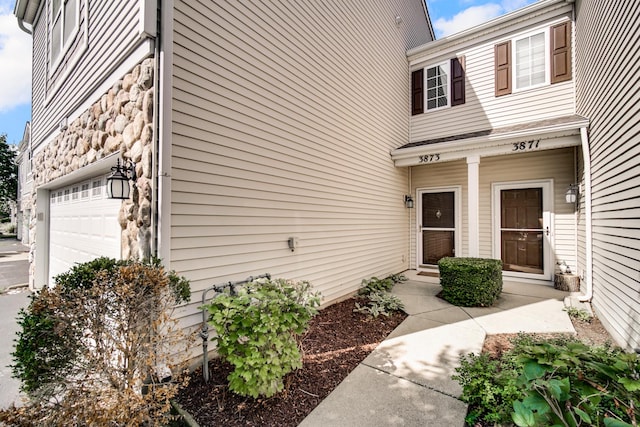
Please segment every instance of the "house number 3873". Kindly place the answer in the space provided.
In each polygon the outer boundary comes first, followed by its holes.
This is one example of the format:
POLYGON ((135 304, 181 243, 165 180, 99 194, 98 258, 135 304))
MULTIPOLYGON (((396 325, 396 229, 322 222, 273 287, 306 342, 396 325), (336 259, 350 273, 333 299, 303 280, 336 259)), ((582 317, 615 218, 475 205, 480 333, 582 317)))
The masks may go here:
POLYGON ((539 144, 540 140, 531 140, 529 141, 524 141, 520 142, 512 143, 513 149, 511 150, 515 152, 518 151, 523 151, 535 149, 539 147, 539 144))
POLYGON ((426 163, 435 162, 440 160, 440 154, 433 154, 429 155, 423 155, 419 156, 419 163, 426 163))

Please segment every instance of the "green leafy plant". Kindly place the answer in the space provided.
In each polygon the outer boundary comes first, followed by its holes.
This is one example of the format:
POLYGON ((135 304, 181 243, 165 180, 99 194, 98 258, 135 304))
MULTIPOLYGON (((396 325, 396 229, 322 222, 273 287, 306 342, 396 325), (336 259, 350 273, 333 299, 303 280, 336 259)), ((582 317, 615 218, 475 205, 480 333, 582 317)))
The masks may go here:
POLYGON ((389 316, 396 312, 404 310, 404 304, 398 297, 388 292, 379 291, 368 293, 366 297, 367 302, 366 305, 362 305, 358 302, 356 302, 354 311, 371 315, 374 317, 378 317, 380 315, 389 316))
POLYGON ((494 259, 445 257, 438 262, 440 277, 440 283, 442 287, 442 298, 454 305, 461 306, 491 306, 498 298, 502 291, 502 261, 494 259))
POLYGON ((371 315, 376 318, 380 315, 389 316, 396 312, 404 310, 404 305, 398 297, 390 293, 394 285, 407 279, 403 274, 393 274, 384 279, 380 279, 376 277, 362 280, 362 287, 358 292, 366 302, 363 306, 358 302, 356 302, 354 311, 371 315))
POLYGON ((593 425, 616 426, 636 426, 640 418, 640 356, 609 347, 593 348, 577 341, 562 343, 548 341, 520 348, 517 360, 522 368, 518 381, 524 392, 524 398, 513 402, 513 421, 519 426, 542 426, 551 425, 570 426, 593 425))
POLYGON ((316 314, 320 301, 320 294, 312 292, 309 282, 293 282, 280 279, 262 279, 250 283, 239 289, 236 295, 225 293, 216 297, 206 307, 210 314, 210 322, 218 335, 212 339, 216 342, 219 355, 234 366, 234 370, 228 377, 230 389, 240 395, 256 397, 261 396, 269 397, 284 389, 284 375, 302 366, 302 357, 295 337, 305 331, 312 316, 316 314))
POLYGON ((462 356, 461 364, 453 377, 464 387, 461 399, 470 405, 467 421, 472 425, 477 420, 505 424, 512 422, 521 427, 542 426, 637 426, 640 419, 639 404, 640 392, 640 356, 609 347, 591 347, 573 338, 563 337, 551 339, 543 339, 537 336, 520 334, 512 340, 513 348, 494 360, 486 354, 462 356))
POLYGON ((563 309, 563 310, 567 312, 570 317, 580 321, 582 322, 589 323, 592 321, 593 317, 588 311, 583 309, 579 309, 575 307, 567 307, 563 309))
POLYGON ((190 342, 171 314, 175 304, 184 301, 188 287, 187 279, 174 277, 176 273, 168 273, 156 262, 117 261, 105 257, 78 266, 56 277, 56 287, 44 289, 33 296, 27 309, 21 311, 18 320, 20 328, 13 358, 13 374, 22 381, 22 389, 31 397, 27 407, 0 412, 0 420, 10 425, 77 425, 77 419, 89 425, 163 425, 169 412, 169 400, 177 391, 183 380, 179 357, 181 350, 185 351, 190 342))
POLYGON ((488 354, 484 353, 479 355, 471 354, 463 356, 460 361, 460 367, 456 368, 456 374, 451 377, 460 383, 463 389, 462 400, 471 406, 465 421, 470 425, 474 425, 477 420, 483 420, 487 422, 499 424, 511 422, 512 402, 521 397, 521 391, 516 385, 518 374, 517 366, 510 359, 498 360, 492 360, 488 354))
POLYGON ((369 295, 370 293, 382 291, 388 292, 392 289, 395 283, 396 283, 392 277, 388 277, 383 279, 380 279, 376 277, 371 278, 362 280, 362 286, 359 291, 359 295, 369 295))

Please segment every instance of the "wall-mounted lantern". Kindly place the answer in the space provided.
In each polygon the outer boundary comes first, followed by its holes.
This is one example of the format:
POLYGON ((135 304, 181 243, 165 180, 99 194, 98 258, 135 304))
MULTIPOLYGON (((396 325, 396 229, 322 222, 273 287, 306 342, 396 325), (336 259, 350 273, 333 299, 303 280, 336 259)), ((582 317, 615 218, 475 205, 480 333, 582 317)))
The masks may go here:
POLYGON ((565 194, 566 202, 566 203, 571 204, 575 204, 577 200, 578 190, 578 186, 575 184, 570 184, 565 194))
POLYGON ((120 163, 120 159, 117 159, 117 163, 115 167, 111 168, 112 172, 110 176, 107 177, 107 191, 109 199, 129 199, 130 193, 130 186, 129 181, 135 181, 136 179, 135 164, 129 160, 125 161, 121 167, 120 163))
POLYGON ((405 207, 410 209, 414 207, 414 201, 411 195, 405 195, 404 198, 405 207))

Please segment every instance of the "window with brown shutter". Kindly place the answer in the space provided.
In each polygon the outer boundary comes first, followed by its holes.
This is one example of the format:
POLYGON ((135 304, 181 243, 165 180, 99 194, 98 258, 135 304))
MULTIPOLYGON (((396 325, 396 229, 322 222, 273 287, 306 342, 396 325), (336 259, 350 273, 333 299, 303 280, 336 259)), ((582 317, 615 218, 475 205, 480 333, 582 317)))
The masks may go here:
POLYGON ((551 27, 550 47, 551 57, 551 84, 571 80, 572 76, 571 57, 571 22, 565 22, 551 27))
POLYGON ((451 59, 451 106, 461 105, 465 103, 465 56, 451 59))
POLYGON ((511 41, 508 41, 495 45, 494 51, 495 59, 495 97, 509 94, 512 92, 511 63, 511 41))
POLYGON ((412 100, 411 104, 412 108, 412 115, 420 114, 424 112, 424 69, 420 69, 412 72, 412 85, 411 89, 412 95, 412 100))

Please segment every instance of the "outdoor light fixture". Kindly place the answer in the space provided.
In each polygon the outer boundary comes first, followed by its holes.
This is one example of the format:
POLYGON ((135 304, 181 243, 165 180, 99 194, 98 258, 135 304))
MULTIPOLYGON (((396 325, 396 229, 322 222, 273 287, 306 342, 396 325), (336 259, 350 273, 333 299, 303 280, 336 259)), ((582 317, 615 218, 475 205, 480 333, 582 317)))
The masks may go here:
POLYGON ((408 208, 412 208, 414 207, 414 203, 413 198, 409 195, 405 195, 404 198, 405 207, 408 208))
POLYGON ((570 184, 565 194, 566 202, 567 203, 571 204, 575 204, 577 199, 578 190, 578 186, 575 184, 570 184))
POLYGON ((112 172, 110 176, 107 177, 107 191, 109 199, 129 199, 130 189, 129 181, 135 181, 136 177, 135 168, 135 164, 129 160, 125 161, 121 167, 120 163, 120 159, 117 159, 117 163, 115 167, 111 168, 112 172))

